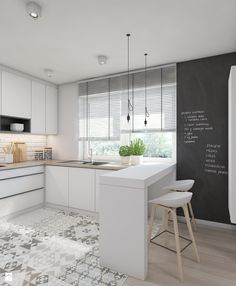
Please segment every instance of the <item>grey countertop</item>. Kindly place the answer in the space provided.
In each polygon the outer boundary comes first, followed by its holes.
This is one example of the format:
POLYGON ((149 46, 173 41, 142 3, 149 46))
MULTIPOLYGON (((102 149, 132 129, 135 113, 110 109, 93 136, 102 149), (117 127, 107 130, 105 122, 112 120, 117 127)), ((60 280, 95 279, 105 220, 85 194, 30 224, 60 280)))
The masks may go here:
POLYGON ((3 163, 0 163, 0 171, 15 169, 22 168, 38 166, 58 166, 65 167, 84 168, 92 169, 111 170, 115 170, 113 171, 120 170, 128 167, 123 165, 122 165, 117 162, 110 162, 107 164, 101 165, 81 164, 70 163, 58 160, 37 161, 36 161, 28 161, 16 163, 7 164, 3 163))

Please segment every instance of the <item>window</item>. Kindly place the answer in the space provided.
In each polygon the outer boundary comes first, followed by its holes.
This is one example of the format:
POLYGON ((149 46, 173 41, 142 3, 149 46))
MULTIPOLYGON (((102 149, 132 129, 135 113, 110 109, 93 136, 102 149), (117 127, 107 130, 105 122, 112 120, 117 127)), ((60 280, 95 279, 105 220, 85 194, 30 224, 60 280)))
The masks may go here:
POLYGON ((125 75, 98 80, 80 83, 79 86, 79 155, 80 159, 86 159, 89 153, 89 149, 93 148, 93 156, 100 158, 111 157, 114 159, 118 154, 119 146, 125 144, 129 144, 133 138, 142 138, 146 146, 145 157, 154 158, 175 158, 176 110, 176 65, 147 71, 147 107, 150 115, 147 119, 148 123, 146 127, 144 125, 144 110, 145 106, 144 91, 144 84, 145 76, 144 72, 139 72, 130 74, 130 90, 129 94, 134 110, 130 112, 131 120, 127 124, 128 103, 128 77, 125 75))

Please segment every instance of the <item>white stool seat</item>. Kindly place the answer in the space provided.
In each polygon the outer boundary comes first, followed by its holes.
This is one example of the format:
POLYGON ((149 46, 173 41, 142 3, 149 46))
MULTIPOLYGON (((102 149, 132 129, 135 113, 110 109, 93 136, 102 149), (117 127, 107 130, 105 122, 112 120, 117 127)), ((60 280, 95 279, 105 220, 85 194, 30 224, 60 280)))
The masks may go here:
POLYGON ((192 193, 186 192, 170 192, 155 199, 150 201, 149 202, 153 204, 161 205, 163 206, 176 208, 181 207, 189 203, 192 197, 192 193))
POLYGON ((188 191, 193 187, 195 181, 191 179, 187 179, 189 180, 180 180, 176 181, 171 184, 166 186, 165 188, 164 186, 164 190, 171 190, 187 192, 188 191))

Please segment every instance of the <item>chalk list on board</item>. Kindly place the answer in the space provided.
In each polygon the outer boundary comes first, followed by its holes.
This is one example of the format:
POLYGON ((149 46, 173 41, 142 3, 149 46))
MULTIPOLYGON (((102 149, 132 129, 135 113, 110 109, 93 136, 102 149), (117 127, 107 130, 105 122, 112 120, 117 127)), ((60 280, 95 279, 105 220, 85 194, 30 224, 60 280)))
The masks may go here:
POLYGON ((204 171, 207 173, 219 175, 226 175, 228 174, 227 167, 224 165, 226 164, 222 164, 219 159, 218 160, 221 150, 221 145, 219 144, 207 144, 206 148, 205 157, 205 166, 204 171))
POLYGON ((181 115, 184 122, 184 143, 187 144, 193 144, 197 142, 202 132, 206 132, 213 131, 213 128, 208 121, 208 119, 204 110, 198 110, 194 111, 187 111, 181 112, 181 115))

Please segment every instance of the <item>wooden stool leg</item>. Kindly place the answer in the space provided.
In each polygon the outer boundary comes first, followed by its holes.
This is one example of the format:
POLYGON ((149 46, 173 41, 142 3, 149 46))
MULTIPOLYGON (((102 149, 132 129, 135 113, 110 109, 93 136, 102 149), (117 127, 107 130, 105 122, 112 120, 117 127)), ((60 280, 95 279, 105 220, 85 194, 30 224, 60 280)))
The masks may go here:
POLYGON ((178 269, 180 280, 183 281, 183 273, 182 262, 181 253, 179 237, 179 233, 177 220, 176 209, 174 209, 172 210, 173 216, 174 229, 175 237, 176 247, 177 259, 178 269))
POLYGON ((156 207, 153 203, 151 210, 151 217, 149 227, 148 242, 150 244, 151 237, 152 233, 152 231, 154 220, 156 208, 156 207))
POLYGON ((194 253, 196 257, 197 262, 200 263, 200 260, 196 244, 192 229, 190 219, 187 205, 183 206, 183 209, 185 217, 187 224, 188 229, 190 237, 190 238, 192 241, 194 253))
POLYGON ((196 232, 197 228, 197 227, 194 215, 191 203, 190 201, 188 204, 188 206, 192 220, 193 223, 192 226, 193 224, 193 228, 196 232))
MULTIPOLYGON (((169 214, 169 210, 167 209, 163 209, 163 220, 162 227, 162 231, 168 231, 169 214)), ((164 245, 167 246, 168 240, 168 233, 164 233, 164 241, 165 241, 164 245)))

